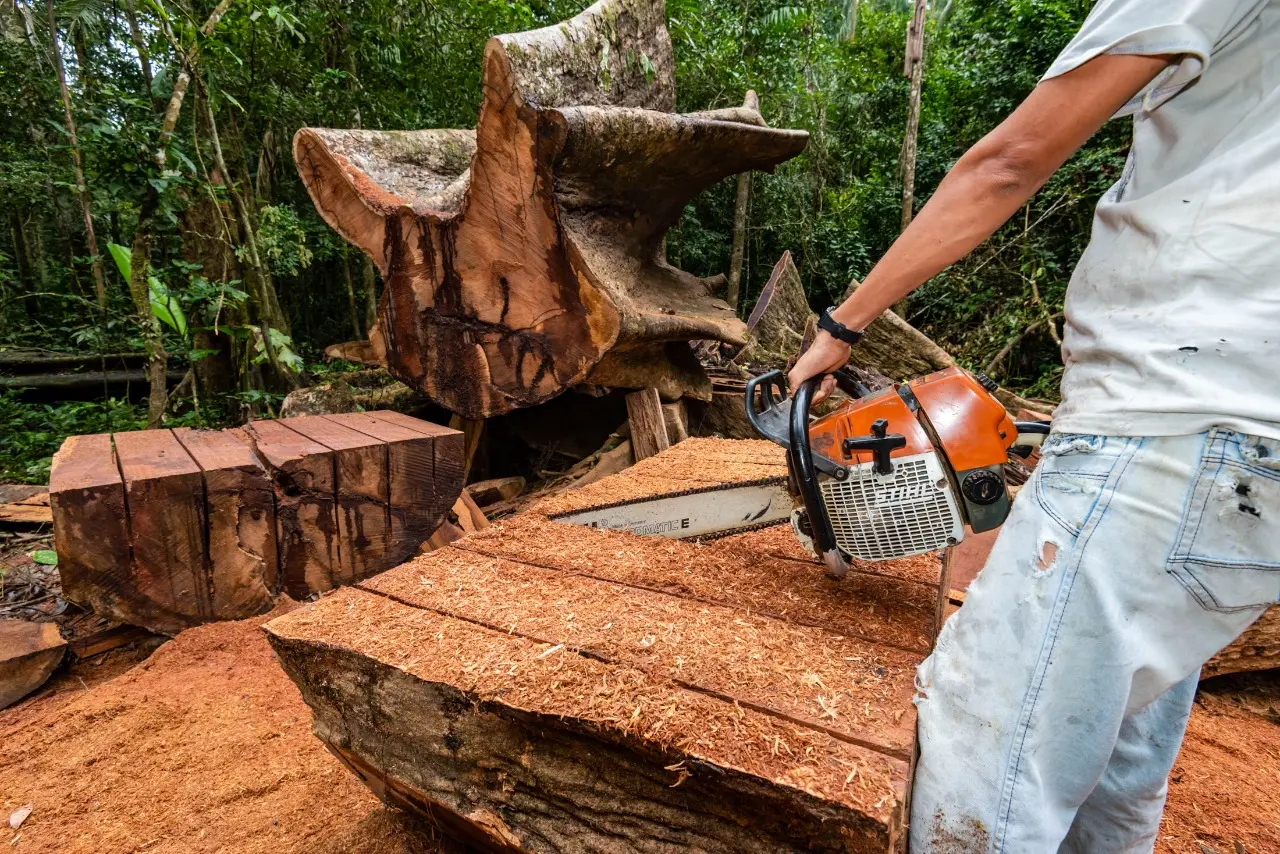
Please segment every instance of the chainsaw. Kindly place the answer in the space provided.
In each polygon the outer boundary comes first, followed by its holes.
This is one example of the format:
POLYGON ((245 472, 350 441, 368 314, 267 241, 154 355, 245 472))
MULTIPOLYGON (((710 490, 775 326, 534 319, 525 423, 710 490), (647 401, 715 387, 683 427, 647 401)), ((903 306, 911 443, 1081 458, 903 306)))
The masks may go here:
POLYGON ((798 539, 826 565, 829 574, 839 579, 849 571, 849 560, 882 561, 943 549, 964 540, 966 525, 974 534, 1000 527, 1012 506, 1004 469, 1010 450, 1025 457, 1050 432, 1050 422, 1014 422, 992 394, 997 387, 990 379, 955 367, 873 392, 846 371, 835 371, 836 384, 850 399, 822 418, 811 419, 811 403, 821 377, 806 381, 789 400, 782 371, 773 371, 747 382, 747 413, 757 432, 787 449, 789 484, 799 503, 790 516, 798 539))
POLYGON ((1014 422, 991 393, 997 386, 990 380, 953 367, 916 380, 873 391, 846 370, 833 374, 838 387, 850 399, 819 419, 811 416, 812 399, 822 378, 810 379, 788 398, 784 373, 775 370, 750 380, 746 388, 746 414, 758 433, 786 449, 788 476, 636 499, 551 517, 556 521, 686 539, 711 539, 790 521, 797 538, 839 579, 849 571, 849 560, 883 561, 942 549, 962 541, 967 527, 977 533, 1001 526, 1011 508, 1004 467, 1010 451, 1026 456, 1049 433, 1049 422, 1014 422))

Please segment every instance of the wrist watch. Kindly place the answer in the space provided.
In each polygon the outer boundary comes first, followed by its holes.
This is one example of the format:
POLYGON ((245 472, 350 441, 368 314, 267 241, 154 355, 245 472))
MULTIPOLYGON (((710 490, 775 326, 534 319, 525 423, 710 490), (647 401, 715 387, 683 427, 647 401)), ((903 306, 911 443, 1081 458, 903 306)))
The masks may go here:
POLYGON ((820 316, 817 323, 818 328, 824 330, 838 340, 850 345, 856 344, 863 336, 863 332, 852 330, 833 318, 831 313, 837 308, 831 305, 820 316))

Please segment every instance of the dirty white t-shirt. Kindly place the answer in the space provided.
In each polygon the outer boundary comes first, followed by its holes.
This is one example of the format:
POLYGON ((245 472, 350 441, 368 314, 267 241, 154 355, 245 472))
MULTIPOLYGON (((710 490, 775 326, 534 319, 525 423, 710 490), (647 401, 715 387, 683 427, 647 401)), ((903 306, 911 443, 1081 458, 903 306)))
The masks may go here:
POLYGON ((1083 27, 1047 73, 1046 79, 1068 72, 1100 54, 1180 55, 1178 60, 1119 113, 1134 116, 1134 142, 1123 176, 1098 205, 1091 239, 1067 291, 1063 402, 1055 414, 1055 431, 1109 435, 1186 435, 1218 426, 1280 439, 1280 0, 1099 0, 1083 27))

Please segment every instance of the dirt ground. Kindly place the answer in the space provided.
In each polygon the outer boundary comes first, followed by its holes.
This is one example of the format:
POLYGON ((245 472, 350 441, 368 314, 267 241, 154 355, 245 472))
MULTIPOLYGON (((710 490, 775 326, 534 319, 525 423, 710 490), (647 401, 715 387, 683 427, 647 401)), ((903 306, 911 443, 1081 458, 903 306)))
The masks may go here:
MULTIPOLYGON (((15 851, 72 854, 231 852, 286 854, 426 854, 453 849, 436 840, 432 831, 384 807, 309 734, 309 712, 293 685, 279 668, 259 627, 261 620, 207 626, 185 632, 139 663, 140 651, 121 650, 68 668, 33 698, 0 713, 0 816, 29 804, 35 808, 20 829, 0 835, 15 851)), ((1158 850, 1164 854, 1262 854, 1280 849, 1280 675, 1223 678, 1207 685, 1196 704, 1187 741, 1172 778, 1170 801, 1158 850)))

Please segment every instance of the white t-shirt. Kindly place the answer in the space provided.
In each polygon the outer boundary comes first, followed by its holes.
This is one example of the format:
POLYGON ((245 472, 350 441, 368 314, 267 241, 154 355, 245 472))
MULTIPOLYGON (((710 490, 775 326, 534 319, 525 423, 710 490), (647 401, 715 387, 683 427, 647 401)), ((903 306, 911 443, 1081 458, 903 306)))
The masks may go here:
POLYGON ((1280 0, 1099 0, 1080 31, 1046 74, 1046 79, 1068 72, 1100 54, 1180 55, 1178 60, 1120 112, 1134 117, 1134 142, 1122 177, 1098 205, 1090 243, 1066 292, 1063 401, 1055 414, 1055 431, 1109 435, 1187 435, 1219 426, 1280 440, 1280 0))

